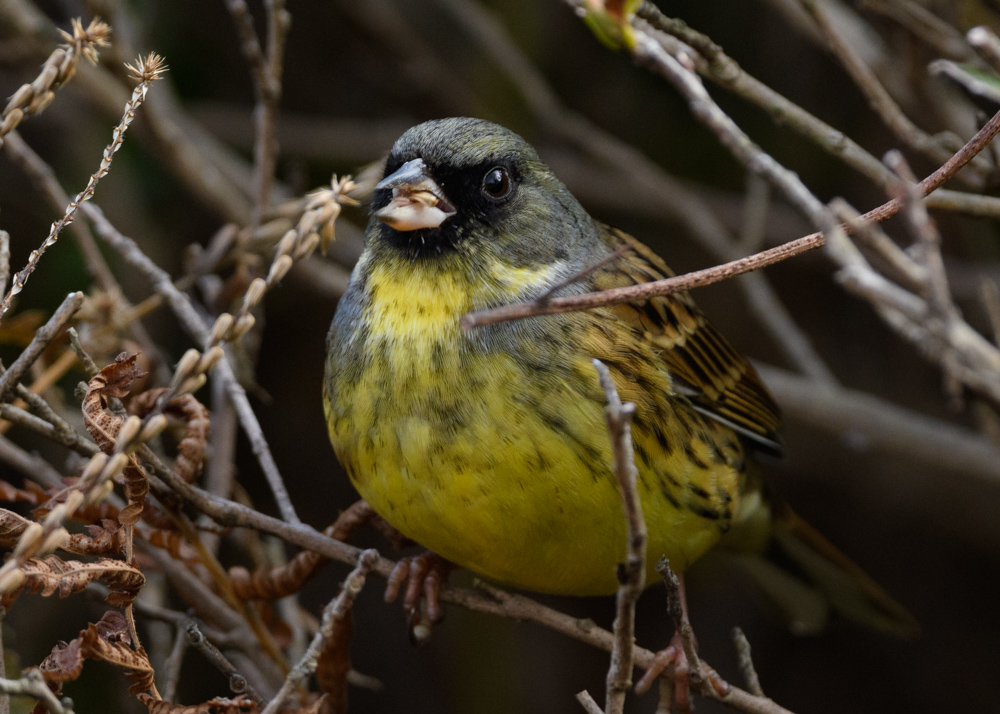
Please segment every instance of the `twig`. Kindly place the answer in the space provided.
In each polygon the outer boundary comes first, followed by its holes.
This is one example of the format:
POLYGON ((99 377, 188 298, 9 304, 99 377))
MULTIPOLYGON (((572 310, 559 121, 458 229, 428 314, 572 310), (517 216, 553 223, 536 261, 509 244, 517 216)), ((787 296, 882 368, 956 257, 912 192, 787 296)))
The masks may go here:
POLYGON ((937 162, 946 161, 949 154, 948 150, 912 122, 892 98, 872 71, 865 63, 843 40, 824 10, 816 0, 799 0, 815 21, 832 51, 867 98, 871 107, 891 130, 908 145, 919 151, 937 162))
POLYGON ((579 281, 583 280, 595 272, 615 262, 621 257, 632 250, 632 246, 628 244, 623 244, 617 248, 609 255, 603 259, 589 266, 584 268, 575 274, 552 286, 536 299, 539 302, 543 303, 548 301, 557 292, 562 289, 579 281))
POLYGON ((45 62, 39 75, 29 84, 22 85, 12 96, 0 115, 0 146, 4 141, 4 136, 13 131, 24 117, 43 111, 54 99, 54 91, 71 79, 74 75, 81 56, 93 63, 97 62, 98 48, 108 46, 111 29, 107 24, 94 18, 85 29, 79 19, 72 20, 70 33, 60 30, 60 35, 66 41, 52 53, 45 62))
POLYGON ((30 453, 0 434, 0 460, 17 469, 36 482, 47 487, 63 487, 62 475, 57 471, 44 459, 36 454, 30 453))
POLYGON ((190 641, 188 634, 185 628, 178 626, 175 632, 175 638, 169 655, 164 663, 160 688, 164 701, 171 702, 175 701, 176 690, 185 653, 190 641))
POLYGON ((253 19, 244 0, 226 0, 226 6, 232 16, 240 41, 241 49, 249 66, 256 99, 254 114, 254 154, 253 185, 254 205, 250 223, 251 229, 256 229, 270 203, 271 186, 276 163, 277 145, 277 115, 282 89, 281 80, 284 46, 291 19, 285 5, 285 0, 265 0, 264 4, 267 17, 267 48, 265 54, 253 24, 253 19))
POLYGON ((293 667, 280 689, 261 714, 276 714, 300 684, 304 680, 316 670, 318 656, 325 642, 330 636, 336 622, 349 615, 354 600, 363 587, 367 573, 374 568, 380 559, 377 551, 370 549, 360 553, 355 567, 346 579, 340 593, 325 609, 320 628, 314 637, 302 659, 293 667))
POLYGON ((863 433, 873 448, 922 464, 942 474, 961 472, 992 484, 1000 483, 1000 450, 974 431, 904 409, 887 401, 861 391, 835 387, 821 387, 787 371, 757 364, 758 371, 789 419, 839 436, 854 429, 863 433))
POLYGON ((635 604, 642 592, 645 579, 645 567, 647 532, 637 485, 638 474, 634 461, 634 453, 631 435, 631 420, 635 413, 635 405, 629 402, 622 403, 608 369, 600 360, 594 359, 592 363, 597 371, 606 399, 605 417, 614 452, 614 470, 619 490, 627 535, 626 545, 627 561, 618 567, 617 576, 619 583, 616 614, 613 627, 615 637, 606 684, 605 714, 619 714, 623 713, 625 696, 632 684, 635 604))
POLYGON ((50 714, 73 714, 73 703, 68 699, 59 699, 50 689, 39 669, 33 668, 24 673, 21 679, 15 680, 0 678, 0 692, 9 695, 32 697, 40 702, 50 714))
POLYGON ((80 342, 79 336, 75 328, 70 327, 67 332, 69 338, 70 346, 76 354, 78 358, 83 365, 89 377, 92 377, 99 373, 100 369, 89 354, 85 350, 80 342))
POLYGON ((680 636, 684 652, 693 677, 698 677, 701 672, 701 663, 697 651, 693 629, 686 615, 683 600, 684 596, 679 576, 672 570, 666 557, 662 556, 656 566, 656 571, 662 576, 667 592, 667 610, 680 636))
MULTIPOLYGON (((142 252, 132 239, 121 234, 107 219, 99 207, 87 203, 84 207, 85 213, 94 224, 99 236, 121 253, 128 263, 140 270, 151 282, 154 290, 163 296, 187 332, 200 344, 208 344, 211 334, 209 330, 187 296, 175 287, 169 275, 142 252)), ((215 372, 224 383, 270 488, 280 511, 285 519, 291 523, 300 522, 262 430, 250 404, 245 391, 236 378, 228 356, 216 365, 215 372)))
POLYGON ((759 678, 754 666, 751 655, 751 648, 748 640, 740 627, 734 627, 732 635, 738 658, 738 665, 746 683, 749 691, 756 696, 764 697, 765 695, 760 684, 759 678))
MULTIPOLYGON (((449 9, 518 89, 538 119, 548 130, 580 147, 603 166, 616 168, 619 176, 608 179, 613 183, 624 184, 631 195, 642 196, 643 202, 656 207, 658 220, 666 212, 684 225, 691 235, 719 261, 732 260, 742 256, 729 233, 697 193, 686 188, 641 152, 605 131, 584 117, 566 108, 542 75, 505 32, 501 24, 477 3, 466 0, 436 0, 449 9)), ((746 294, 748 307, 792 362, 806 374, 820 382, 834 384, 836 380, 803 331, 799 328, 765 276, 761 274, 747 276, 738 281, 738 287, 746 294)), ((877 159, 870 157, 874 165, 884 174, 891 175, 877 159)), ((604 194, 608 189, 603 185, 599 193, 604 194)))
POLYGON ((144 101, 149 86, 158 79, 166 67, 159 55, 151 54, 146 58, 140 58, 135 67, 129 67, 137 79, 138 83, 125 107, 124 113, 119 123, 114 129, 111 143, 105 148, 101 163, 97 171, 91 175, 85 188, 73 198, 67 206, 62 217, 51 225, 48 235, 41 245, 31 253, 27 265, 15 276, 10 289, 0 304, 0 320, 7 311, 13 298, 21 292, 28 278, 35 269, 42 254, 56 242, 62 229, 73 221, 80 206, 92 197, 98 182, 109 172, 113 155, 121 148, 125 133, 135 118, 135 113, 144 101))
POLYGON ((983 26, 977 26, 968 31, 966 38, 970 45, 977 49, 984 58, 988 61, 995 71, 1000 72, 1000 40, 994 32, 987 27, 983 26))
POLYGON ((267 80, 267 71, 266 62, 262 48, 254 26, 253 18, 244 0, 225 0, 225 5, 231 16, 240 42, 240 48, 250 69, 252 79, 255 85, 265 86, 267 80))
POLYGON ((245 694, 258 704, 262 704, 263 700, 247 680, 219 650, 206 638, 195 621, 189 620, 183 627, 190 643, 197 649, 221 672, 228 677, 230 690, 236 694, 245 694))
MULTIPOLYGON (((822 233, 815 233, 752 255, 707 269, 648 283, 575 296, 551 298, 544 306, 531 301, 467 314, 462 319, 462 327, 467 330, 480 326, 521 319, 534 316, 584 310, 604 306, 648 299, 707 285, 779 262, 824 245, 826 240, 822 233)), ((950 178, 1000 132, 1000 113, 998 113, 955 155, 919 184, 922 195, 926 196, 950 178)), ((889 201, 863 215, 860 219, 870 222, 881 222, 898 213, 903 204, 899 198, 889 201)))
MULTIPOLYGON (((3 629, 3 621, 7 612, 4 606, 0 603, 0 680, 6 680, 6 675, 5 654, 2 635, 3 629)), ((0 690, 0 714, 10 714, 10 701, 9 696, 4 690, 0 690)), ((0 290, 2 290, 2 283, 0 283, 0 290)))
POLYGON ((8 232, 0 229, 0 294, 6 293, 6 285, 10 275, 10 237, 8 232))
POLYGON ((13 388, 50 343, 61 331, 83 303, 84 295, 80 291, 68 295, 46 324, 37 330, 31 342, 7 370, 0 375, 0 399, 5 398, 8 392, 13 388))
MULTIPOLYGON (((248 527, 276 535, 287 541, 337 561, 356 565, 362 550, 325 536, 306 524, 291 524, 237 503, 208 493, 167 472, 161 475, 184 499, 222 525, 248 527)), ((614 635, 588 620, 580 620, 542 605, 524 596, 513 594, 477 581, 478 591, 444 585, 441 589, 440 600, 479 612, 533 622, 609 652, 613 649, 614 635)), ((726 696, 719 695, 711 686, 697 689, 702 695, 749 714, 774 714, 788 712, 769 700, 761 700, 733 686, 726 696)), ((174 576, 193 579, 195 587, 203 590, 214 600, 221 601, 177 563, 154 549, 148 549, 149 553, 174 576)), ((637 646, 634 651, 636 667, 647 668, 652 665, 655 653, 637 646)), ((387 578, 396 567, 396 562, 380 557, 371 570, 387 578)), ((199 600, 192 603, 196 608, 202 604, 199 600)), ((236 614, 225 608, 230 617, 236 614)))
POLYGON ((282 71, 285 40, 292 19, 285 6, 286 0, 265 0, 268 33, 265 71, 256 85, 257 103, 254 113, 255 133, 254 158, 254 209, 250 223, 251 227, 258 227, 262 215, 270 203, 271 188, 277 159, 278 146, 276 130, 277 118, 282 91, 282 71))
POLYGON ((575 695, 577 700, 588 714, 604 714, 604 713, 598 704, 586 690, 583 690, 575 695))
POLYGON ((857 242, 866 246, 880 257, 891 269, 899 280, 916 289, 923 290, 927 281, 926 271, 919 265, 875 224, 864 221, 855 209, 842 198, 834 198, 829 205, 839 218, 844 221, 848 232, 857 242))

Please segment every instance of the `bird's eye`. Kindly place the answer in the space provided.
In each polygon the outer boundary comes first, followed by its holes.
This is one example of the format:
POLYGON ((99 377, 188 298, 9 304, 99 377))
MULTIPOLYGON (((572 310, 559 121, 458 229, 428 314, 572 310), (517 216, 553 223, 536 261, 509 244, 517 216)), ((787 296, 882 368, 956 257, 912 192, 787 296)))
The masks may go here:
POLYGON ((503 167, 495 167, 487 172, 483 179, 482 188, 483 192, 488 196, 494 199, 500 199, 506 197, 511 191, 511 181, 508 172, 503 167))

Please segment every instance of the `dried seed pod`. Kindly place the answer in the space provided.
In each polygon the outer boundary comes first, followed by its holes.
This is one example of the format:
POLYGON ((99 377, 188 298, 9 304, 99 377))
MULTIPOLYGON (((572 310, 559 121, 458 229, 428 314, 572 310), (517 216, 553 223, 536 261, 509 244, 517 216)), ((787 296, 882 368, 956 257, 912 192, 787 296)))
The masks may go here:
POLYGON ((13 569, 0 576, 0 594, 7 594, 18 590, 24 582, 26 578, 24 572, 18 569, 13 569))
POLYGON ((139 442, 145 442, 153 438, 162 432, 167 427, 167 418, 162 414, 156 414, 148 420, 142 429, 139 435, 139 442))
POLYGON ((211 370, 224 356, 224 351, 221 346, 215 345, 204 354, 198 364, 196 371, 200 374, 204 374, 211 370))
POLYGON ((209 342, 212 346, 228 339, 228 335, 235 322, 234 317, 228 313, 221 313, 218 317, 211 331, 209 342))
POLYGON ((178 394, 188 394, 196 392, 199 389, 207 382, 207 377, 203 374, 198 374, 185 381, 178 389, 178 394))
POLYGON ((14 559, 21 559, 31 550, 36 546, 39 539, 45 530, 40 523, 32 522, 27 527, 19 539, 17 544, 14 549, 13 553, 14 559))
POLYGON ((243 314, 236 322, 229 339, 233 341, 237 340, 249 331, 255 325, 255 317, 251 314, 243 314))
POLYGON ((261 278, 255 278, 251 283, 246 292, 241 310, 241 312, 247 313, 257 305, 263 296, 267 288, 267 282, 261 278))
POLYGON ((134 449, 136 438, 142 428, 142 421, 139 417, 131 416, 125 420, 120 429, 116 440, 115 451, 127 452, 134 449))
POLYGON ((186 351, 177 364, 174 375, 172 379, 172 386, 179 384, 191 376, 197 365, 201 357, 200 351, 192 348, 186 351))
POLYGON ((60 527, 51 532, 44 540, 39 548, 40 554, 47 554, 61 548, 70 542, 70 536, 66 528, 60 527))
POLYGON ((287 273, 293 264, 293 260, 291 256, 287 255, 281 255, 275 260, 270 269, 266 281, 267 285, 272 286, 283 278, 287 273))

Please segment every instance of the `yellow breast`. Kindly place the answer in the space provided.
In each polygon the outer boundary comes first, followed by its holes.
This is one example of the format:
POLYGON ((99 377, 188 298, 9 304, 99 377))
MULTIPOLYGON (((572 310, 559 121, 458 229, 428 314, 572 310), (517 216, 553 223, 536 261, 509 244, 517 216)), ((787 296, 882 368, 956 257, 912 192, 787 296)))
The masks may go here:
MULTIPOLYGON (((625 533, 603 413, 603 398, 590 359, 573 331, 585 329, 586 321, 556 322, 558 339, 525 341, 517 350, 461 331, 457 321, 471 309, 552 279, 546 271, 505 267, 492 271, 489 281, 474 282, 440 270, 394 269, 392 265, 371 267, 350 334, 336 334, 341 362, 328 365, 326 408, 334 448, 360 494, 393 526, 423 546, 473 571, 512 585, 536 591, 584 595, 614 592, 615 566, 625 555, 625 533)), ((641 423, 651 415, 641 414, 635 430, 642 500, 649 525, 651 564, 663 552, 680 571, 720 537, 714 520, 693 512, 691 502, 704 503, 703 511, 736 493, 736 472, 707 452, 690 455, 683 427, 667 424, 659 437, 641 423)), ((636 388, 619 375, 624 392, 636 388)))

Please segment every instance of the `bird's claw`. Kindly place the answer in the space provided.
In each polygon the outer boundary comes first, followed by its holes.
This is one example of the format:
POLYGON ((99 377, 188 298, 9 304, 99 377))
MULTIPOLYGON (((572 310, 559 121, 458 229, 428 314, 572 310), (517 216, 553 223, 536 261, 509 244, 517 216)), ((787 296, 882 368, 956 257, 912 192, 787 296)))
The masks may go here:
POLYGON ((411 640, 416 644, 423 644, 430 636, 434 624, 442 620, 443 612, 439 597, 439 589, 455 566, 451 562, 426 550, 420 555, 401 559, 390 574, 385 591, 385 602, 392 602, 396 600, 405 582, 405 590, 403 596, 403 607, 410 629, 411 640))
POLYGON ((645 693, 662 673, 668 669, 672 670, 672 692, 671 711, 680 714, 690 714, 693 710, 690 693, 692 680, 708 682, 719 696, 727 696, 730 691, 730 685, 710 666, 699 660, 697 672, 693 672, 684 648, 680 633, 675 633, 669 646, 656 654, 652 664, 635 686, 636 693, 645 693))

